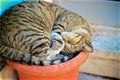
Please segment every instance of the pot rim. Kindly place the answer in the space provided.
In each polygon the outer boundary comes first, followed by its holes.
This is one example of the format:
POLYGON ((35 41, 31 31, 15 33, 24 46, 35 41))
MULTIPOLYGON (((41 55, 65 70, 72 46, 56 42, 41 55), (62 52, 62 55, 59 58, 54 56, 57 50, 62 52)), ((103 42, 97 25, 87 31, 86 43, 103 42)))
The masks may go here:
POLYGON ((59 64, 46 66, 31 65, 16 63, 18 62, 14 62, 7 60, 8 65, 10 66, 19 72, 24 73, 37 75, 41 75, 45 76, 50 75, 57 75, 61 73, 63 74, 63 73, 71 71, 77 69, 79 69, 79 66, 86 61, 89 55, 89 53, 85 51, 80 52, 76 57, 75 57, 70 60, 59 64))

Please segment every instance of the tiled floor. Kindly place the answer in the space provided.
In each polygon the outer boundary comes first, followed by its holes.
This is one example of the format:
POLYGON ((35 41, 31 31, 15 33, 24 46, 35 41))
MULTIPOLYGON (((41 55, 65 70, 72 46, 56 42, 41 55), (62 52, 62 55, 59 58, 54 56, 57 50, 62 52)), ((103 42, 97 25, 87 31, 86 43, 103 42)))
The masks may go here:
POLYGON ((98 76, 85 73, 80 73, 79 76, 79 80, 118 80, 120 79, 109 78, 98 76))

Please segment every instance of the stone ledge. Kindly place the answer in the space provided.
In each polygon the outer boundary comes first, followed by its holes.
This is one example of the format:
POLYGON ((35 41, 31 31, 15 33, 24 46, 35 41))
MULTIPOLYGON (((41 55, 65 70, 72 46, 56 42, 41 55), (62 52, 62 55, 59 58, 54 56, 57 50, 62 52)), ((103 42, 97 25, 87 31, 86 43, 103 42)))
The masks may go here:
POLYGON ((83 72, 97 75, 102 76, 110 77, 115 78, 116 78, 120 79, 120 54, 118 53, 111 52, 107 51, 99 50, 94 50, 94 51, 90 56, 86 62, 80 67, 80 72, 83 72))
POLYGON ((118 28, 111 27, 105 26, 100 25, 90 24, 92 35, 93 42, 93 46, 95 49, 93 53, 91 53, 91 54, 87 61, 81 66, 80 71, 83 72, 84 72, 97 75, 103 76, 116 78, 120 79, 120 48, 119 46, 120 42, 119 38, 120 40, 120 29, 118 28))

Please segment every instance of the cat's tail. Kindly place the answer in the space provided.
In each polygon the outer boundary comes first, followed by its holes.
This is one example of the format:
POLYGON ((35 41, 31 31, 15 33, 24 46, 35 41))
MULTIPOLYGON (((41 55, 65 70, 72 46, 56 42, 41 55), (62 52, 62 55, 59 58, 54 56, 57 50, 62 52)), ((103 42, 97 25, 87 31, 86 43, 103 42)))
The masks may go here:
POLYGON ((30 56, 32 55, 25 52, 22 52, 13 48, 8 47, 1 44, 0 45, 0 57, 4 58, 2 59, 7 59, 12 61, 25 62, 26 62, 26 63, 30 61, 30 56))
POLYGON ((65 56, 61 54, 54 55, 56 56, 56 59, 50 60, 45 59, 47 60, 41 60, 39 57, 35 56, 29 52, 22 52, 13 48, 8 47, 0 44, 0 55, 3 59, 7 60, 5 59, 12 61, 26 64, 33 65, 43 65, 41 66, 49 65, 60 64, 58 63, 64 62, 70 59, 69 58, 68 56, 65 56))

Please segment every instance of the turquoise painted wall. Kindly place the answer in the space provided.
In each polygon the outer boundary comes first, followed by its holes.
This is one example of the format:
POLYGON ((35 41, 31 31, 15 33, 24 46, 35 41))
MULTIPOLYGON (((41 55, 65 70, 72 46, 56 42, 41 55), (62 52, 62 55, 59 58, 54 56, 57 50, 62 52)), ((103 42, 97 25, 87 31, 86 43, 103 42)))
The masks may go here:
POLYGON ((16 5, 22 2, 29 1, 37 1, 35 0, 0 0, 0 17, 4 12, 5 11, 11 7, 16 5))
POLYGON ((22 2, 24 0, 0 0, 0 14, 1 16, 4 12, 6 10, 13 6, 22 2))

